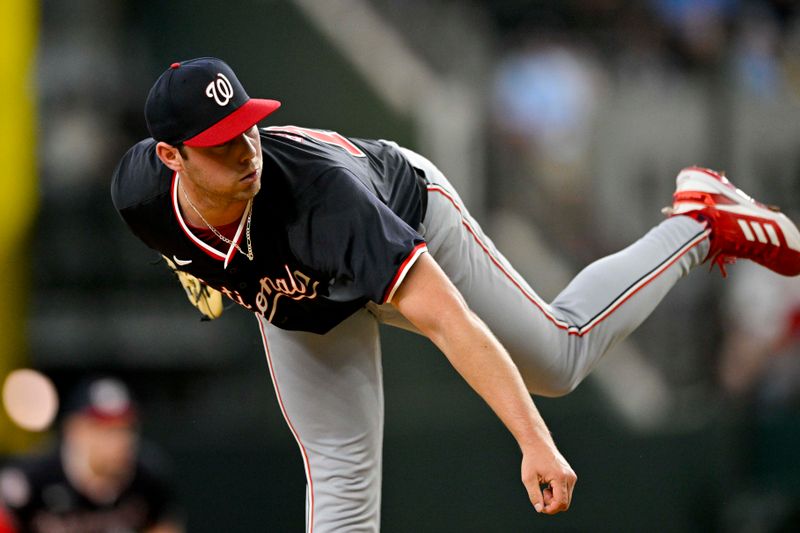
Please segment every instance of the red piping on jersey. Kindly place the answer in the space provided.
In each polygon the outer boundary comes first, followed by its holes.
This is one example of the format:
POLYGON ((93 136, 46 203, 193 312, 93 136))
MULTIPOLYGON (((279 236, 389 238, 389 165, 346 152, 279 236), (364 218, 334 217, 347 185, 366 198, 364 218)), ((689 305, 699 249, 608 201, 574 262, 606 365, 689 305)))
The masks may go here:
POLYGON ((271 377, 281 411, 286 422, 300 449, 303 460, 309 488, 309 505, 307 522, 308 533, 313 533, 314 515, 314 492, 310 461, 306 449, 303 444, 287 413, 278 384, 272 359, 269 348, 266 332, 261 318, 256 315, 260 330, 271 377))
MULTIPOLYGON (((226 255, 206 243, 193 234, 184 220, 180 212, 178 197, 178 172, 174 171, 171 186, 172 191, 171 193, 174 212, 181 228, 189 239, 203 251, 211 257, 218 260, 225 261, 225 268, 229 262, 231 258, 236 252, 236 247, 231 244, 226 255)), ((233 240, 237 245, 241 243, 243 233, 242 229, 243 225, 243 220, 239 222, 239 227, 233 240)), ((247 214, 246 212, 243 217, 247 214)))
POLYGON ((464 212, 451 195, 440 186, 432 184, 427 187, 427 191, 441 194, 451 203, 461 216, 463 225, 494 264, 523 294, 534 305, 557 327, 567 331, 569 335, 583 336, 606 318, 632 296, 651 282, 672 265, 692 248, 707 238, 710 233, 709 228, 700 233, 675 252, 675 254, 666 260, 656 269, 627 289, 614 300, 601 312, 583 326, 572 325, 557 318, 547 309, 548 305, 524 289, 519 281, 515 279, 482 241, 464 216, 464 212))
POLYGON ((427 251, 427 245, 423 242, 414 247, 400 266, 391 282, 384 293, 382 304, 388 302, 406 275, 408 271, 413 265, 421 254, 427 251))

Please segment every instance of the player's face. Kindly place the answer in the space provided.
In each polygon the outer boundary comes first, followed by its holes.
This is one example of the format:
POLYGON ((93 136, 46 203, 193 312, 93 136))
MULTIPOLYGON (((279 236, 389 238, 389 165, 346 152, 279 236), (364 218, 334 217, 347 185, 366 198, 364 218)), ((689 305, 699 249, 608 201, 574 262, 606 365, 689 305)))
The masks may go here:
POLYGON ((132 468, 138 446, 138 434, 134 426, 126 422, 114 423, 102 422, 94 420, 89 417, 76 417, 71 423, 67 434, 70 444, 70 449, 82 454, 87 464, 96 475, 108 478, 124 479, 128 476, 132 468))
POLYGON ((210 147, 185 147, 186 157, 182 159, 184 168, 182 176, 190 180, 196 188, 210 197, 233 201, 247 201, 260 191, 262 167, 262 157, 260 139, 257 127, 254 126, 241 135, 222 145, 210 147))
POLYGON ((97 474, 113 477, 122 478, 126 477, 130 471, 134 462, 137 440, 137 436, 134 430, 128 426, 109 426, 95 428, 89 459, 90 465, 97 474))

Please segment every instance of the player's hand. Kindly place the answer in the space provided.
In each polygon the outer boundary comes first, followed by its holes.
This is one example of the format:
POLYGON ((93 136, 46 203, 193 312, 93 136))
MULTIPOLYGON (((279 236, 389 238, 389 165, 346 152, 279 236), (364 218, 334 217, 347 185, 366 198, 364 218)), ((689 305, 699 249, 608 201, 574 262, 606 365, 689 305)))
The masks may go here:
POLYGON ((575 473, 554 445, 544 444, 528 450, 523 450, 522 470, 522 480, 528 492, 529 498, 537 511, 546 514, 555 514, 568 509, 570 505, 573 491, 577 478, 575 473))

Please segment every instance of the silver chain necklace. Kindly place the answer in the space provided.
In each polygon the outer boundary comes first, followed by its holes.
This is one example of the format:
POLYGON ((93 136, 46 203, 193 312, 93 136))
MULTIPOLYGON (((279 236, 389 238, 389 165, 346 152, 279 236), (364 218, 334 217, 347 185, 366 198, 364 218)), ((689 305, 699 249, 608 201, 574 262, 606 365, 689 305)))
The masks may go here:
POLYGON ((184 197, 189 205, 216 237, 227 244, 235 247, 240 253, 248 258, 248 260, 253 261, 254 257, 251 239, 251 234, 252 198, 248 203, 247 207, 248 211, 246 226, 247 254, 234 242, 223 235, 212 225, 206 220, 189 198, 184 187, 181 187, 184 197))

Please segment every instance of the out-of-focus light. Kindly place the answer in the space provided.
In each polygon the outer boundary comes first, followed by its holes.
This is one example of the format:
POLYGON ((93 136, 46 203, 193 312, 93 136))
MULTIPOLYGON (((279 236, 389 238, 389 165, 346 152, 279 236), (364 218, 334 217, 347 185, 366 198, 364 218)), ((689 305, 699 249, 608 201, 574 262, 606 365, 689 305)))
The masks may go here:
POLYGON ((41 373, 31 369, 18 369, 9 374, 4 383, 2 393, 2 401, 8 416, 18 425, 22 428, 29 431, 43 431, 50 427, 57 413, 59 401, 55 387, 50 379, 41 373))

